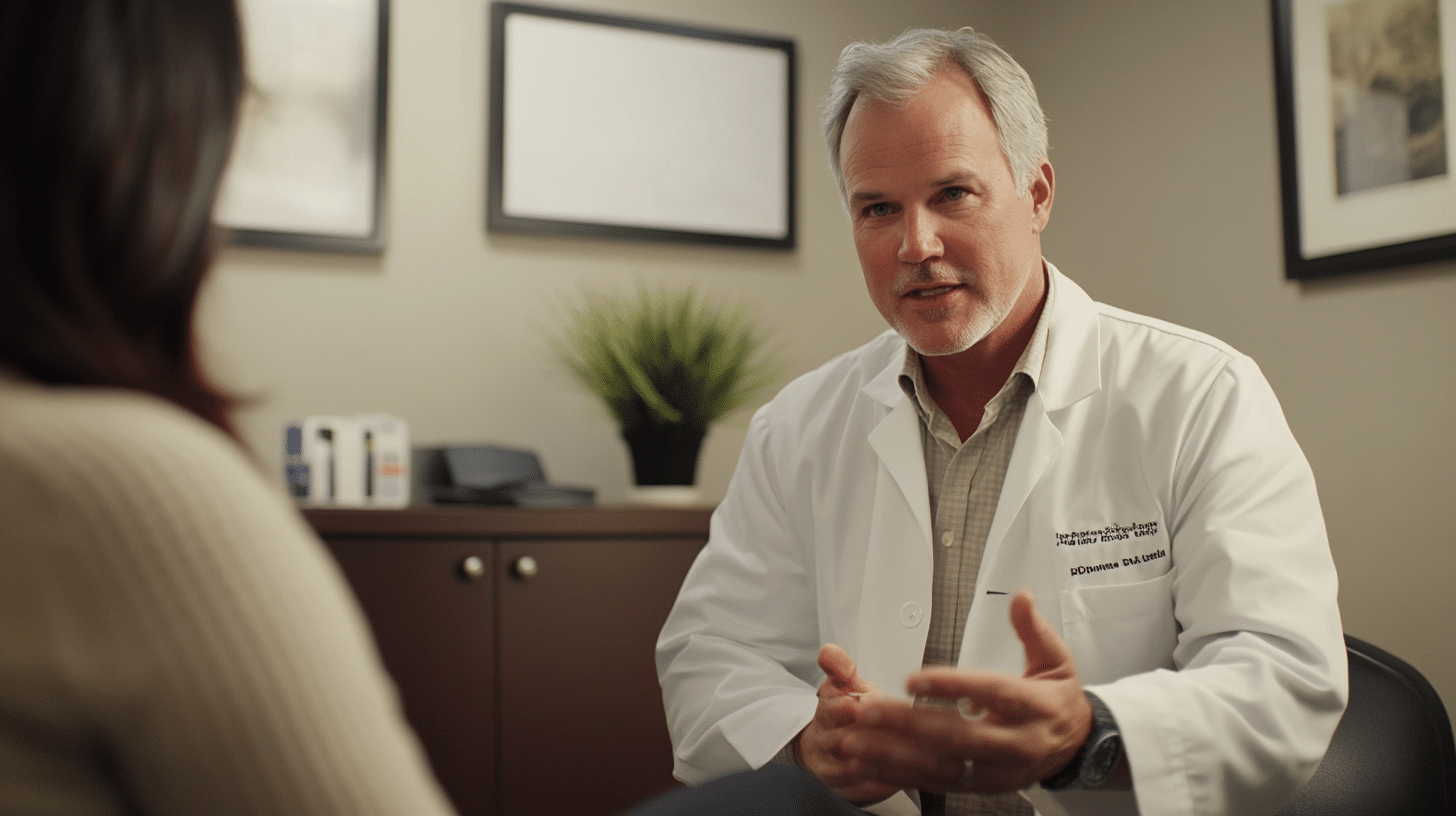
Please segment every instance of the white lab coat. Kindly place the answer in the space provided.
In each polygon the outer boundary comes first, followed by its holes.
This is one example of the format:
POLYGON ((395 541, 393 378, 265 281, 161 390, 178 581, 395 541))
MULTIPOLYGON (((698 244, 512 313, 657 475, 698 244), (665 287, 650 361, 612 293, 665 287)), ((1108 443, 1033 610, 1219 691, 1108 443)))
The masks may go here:
MULTIPOLYGON (((960 653, 960 666, 1022 674, 1025 654, 1009 623, 1009 599, 1020 589, 1032 589, 1038 607, 1068 641, 1084 683, 1107 703, 1120 724, 1136 793, 1027 791, 1041 813, 1271 814, 1313 774, 1344 708, 1347 678, 1333 567, 1312 475, 1270 388, 1253 361, 1207 335, 1098 304, 1048 263, 1051 318, 1042 375, 1026 409, 986 547, 960 653)), ((834 642, 849 650, 863 677, 887 691, 903 693, 906 676, 921 665, 931 607, 932 529, 918 415, 898 384, 906 344, 889 332, 793 382, 755 415, 727 495, 713 517, 710 540, 690 572, 658 643, 658 661, 679 778, 692 784, 766 763, 813 717, 820 644, 834 642)), ((903 792, 875 810, 916 813, 903 792)))

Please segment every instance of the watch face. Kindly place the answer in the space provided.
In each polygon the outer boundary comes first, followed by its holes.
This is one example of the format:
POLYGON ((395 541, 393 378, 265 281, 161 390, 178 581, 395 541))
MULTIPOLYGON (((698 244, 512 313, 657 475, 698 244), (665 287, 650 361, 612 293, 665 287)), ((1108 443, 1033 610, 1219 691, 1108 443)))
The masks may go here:
POLYGON ((1112 734, 1098 742, 1088 754, 1084 763, 1082 773, 1082 783, 1088 787, 1096 787, 1106 782, 1115 769, 1120 758, 1122 749, 1120 736, 1112 734))

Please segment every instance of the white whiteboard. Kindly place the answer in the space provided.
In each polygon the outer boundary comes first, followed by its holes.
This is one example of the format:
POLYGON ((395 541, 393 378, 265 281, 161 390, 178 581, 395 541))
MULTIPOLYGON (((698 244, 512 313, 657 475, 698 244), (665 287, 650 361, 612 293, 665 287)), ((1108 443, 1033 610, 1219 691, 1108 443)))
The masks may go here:
POLYGON ((499 2, 495 7, 493 67, 491 229, 784 247, 793 246, 793 47, 790 41, 499 2))

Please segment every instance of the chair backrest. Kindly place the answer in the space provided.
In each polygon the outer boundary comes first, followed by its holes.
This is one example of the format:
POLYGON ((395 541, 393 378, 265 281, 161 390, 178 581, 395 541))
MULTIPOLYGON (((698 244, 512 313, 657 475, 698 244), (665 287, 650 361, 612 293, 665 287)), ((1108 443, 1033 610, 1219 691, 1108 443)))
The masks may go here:
POLYGON ((1379 648, 1346 635, 1350 681, 1350 701, 1324 759, 1311 781, 1278 816, 1456 816, 1456 751, 1450 719, 1436 691, 1415 668, 1379 648))

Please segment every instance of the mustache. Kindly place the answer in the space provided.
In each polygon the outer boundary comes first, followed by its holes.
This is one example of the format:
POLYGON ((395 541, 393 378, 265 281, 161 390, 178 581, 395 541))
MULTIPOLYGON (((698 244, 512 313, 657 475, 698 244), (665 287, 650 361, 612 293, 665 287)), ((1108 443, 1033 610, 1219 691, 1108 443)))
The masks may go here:
POLYGON ((921 263, 903 270, 893 282, 891 290, 895 296, 904 296, 914 289, 956 285, 971 285, 974 281, 974 274, 941 263, 921 263))

